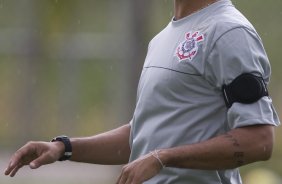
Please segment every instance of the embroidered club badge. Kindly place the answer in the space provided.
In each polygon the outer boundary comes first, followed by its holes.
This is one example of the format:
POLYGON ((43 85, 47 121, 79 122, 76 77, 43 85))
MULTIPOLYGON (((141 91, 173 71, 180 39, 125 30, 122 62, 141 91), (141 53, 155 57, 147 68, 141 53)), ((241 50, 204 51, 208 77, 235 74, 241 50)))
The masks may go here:
POLYGON ((198 43, 203 41, 204 39, 204 35, 199 33, 198 31, 197 31, 193 33, 189 32, 185 34, 185 41, 181 42, 177 48, 176 53, 177 58, 178 56, 179 62, 180 62, 187 59, 191 62, 196 55, 198 51, 198 43))

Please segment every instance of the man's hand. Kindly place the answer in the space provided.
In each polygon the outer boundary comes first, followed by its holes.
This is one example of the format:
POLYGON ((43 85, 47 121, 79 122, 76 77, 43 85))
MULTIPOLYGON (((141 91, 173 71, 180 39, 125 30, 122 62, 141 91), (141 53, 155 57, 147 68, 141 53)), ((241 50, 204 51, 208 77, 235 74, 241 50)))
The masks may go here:
POLYGON ((8 166, 6 170, 5 171, 5 175, 10 175, 11 177, 15 176, 15 175, 19 169, 25 165, 29 165, 30 168, 33 169, 39 168, 40 166, 52 163, 56 161, 60 158, 64 151, 64 147, 63 143, 59 142, 29 142, 17 151, 14 154, 11 158, 8 166))
POLYGON ((148 180, 158 174, 162 168, 162 166, 156 158, 150 153, 128 164, 123 167, 122 172, 118 179, 117 184, 129 184, 127 183, 134 184, 142 184, 143 182, 148 180))

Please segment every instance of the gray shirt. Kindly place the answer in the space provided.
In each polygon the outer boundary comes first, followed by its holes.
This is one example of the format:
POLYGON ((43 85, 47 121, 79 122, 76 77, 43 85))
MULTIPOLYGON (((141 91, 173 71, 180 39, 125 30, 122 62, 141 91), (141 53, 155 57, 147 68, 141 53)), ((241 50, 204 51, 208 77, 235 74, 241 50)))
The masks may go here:
MULTIPOLYGON (((278 125, 279 121, 270 97, 264 97, 252 104, 235 103, 228 110, 225 105, 221 89, 222 85, 229 83, 242 73, 252 73, 256 75, 261 74, 268 84, 270 73, 270 65, 260 38, 251 24, 232 4, 230 0, 221 0, 189 16, 177 21, 172 20, 165 29, 152 39, 149 45, 148 51, 139 83, 136 108, 131 123, 131 134, 130 139, 131 151, 130 162, 156 149, 168 148, 201 142, 239 127, 257 124, 265 124, 278 125)), ((225 170, 199 170, 172 168, 166 167, 159 174, 145 183, 152 184, 241 184, 241 179, 237 169, 225 170)))

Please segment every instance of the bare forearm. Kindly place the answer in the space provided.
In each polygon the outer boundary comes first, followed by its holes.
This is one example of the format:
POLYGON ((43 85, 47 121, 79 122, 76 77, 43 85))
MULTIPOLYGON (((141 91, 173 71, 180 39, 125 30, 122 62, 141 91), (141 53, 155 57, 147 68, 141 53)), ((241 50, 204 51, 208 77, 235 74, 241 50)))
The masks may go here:
POLYGON ((195 144, 182 146, 179 147, 161 150, 159 153, 161 158, 167 166, 172 167, 186 168, 195 169, 227 169, 234 168, 250 163, 257 161, 266 160, 270 157, 272 150, 273 132, 273 128, 270 126, 259 126, 255 127, 248 127, 236 129, 229 132, 228 133, 203 142, 195 144))
POLYGON ((118 128, 95 136, 83 138, 71 138, 71 142, 73 149, 73 154, 71 158, 72 161, 98 164, 109 165, 126 164, 128 161, 130 153, 129 140, 130 128, 130 124, 118 128))

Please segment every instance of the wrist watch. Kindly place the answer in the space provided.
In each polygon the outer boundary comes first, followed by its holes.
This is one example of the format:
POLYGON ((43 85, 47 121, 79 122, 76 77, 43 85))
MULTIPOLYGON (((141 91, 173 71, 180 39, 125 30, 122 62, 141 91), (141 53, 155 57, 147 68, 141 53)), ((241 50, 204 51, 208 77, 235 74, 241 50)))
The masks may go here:
POLYGON ((63 143, 65 147, 64 153, 62 157, 58 159, 60 160, 58 161, 62 161, 69 160, 71 158, 72 154, 72 148, 70 140, 67 136, 63 135, 62 136, 58 136, 52 139, 51 142, 55 142, 59 141, 63 143))

